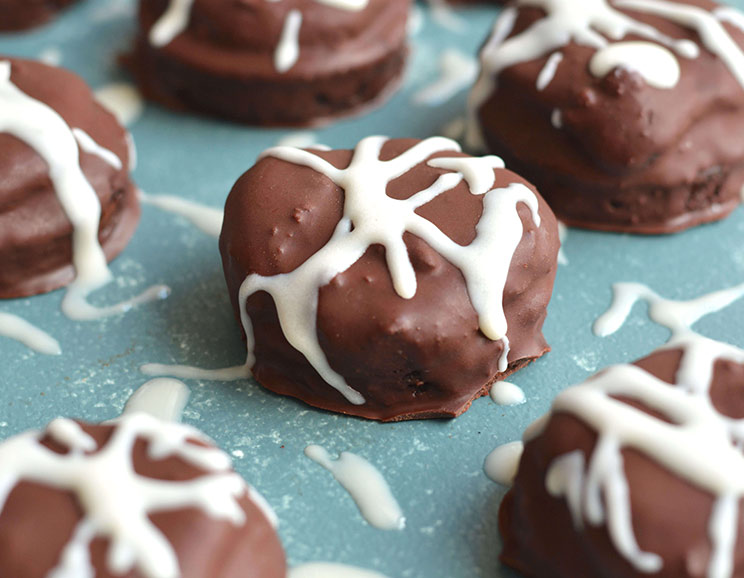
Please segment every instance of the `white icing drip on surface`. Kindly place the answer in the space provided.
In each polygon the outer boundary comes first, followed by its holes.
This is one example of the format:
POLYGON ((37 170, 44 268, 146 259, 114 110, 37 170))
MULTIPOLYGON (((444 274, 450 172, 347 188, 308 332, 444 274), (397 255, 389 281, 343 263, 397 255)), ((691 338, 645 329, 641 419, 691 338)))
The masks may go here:
MULTIPOLYGON (((156 22, 150 30, 149 41, 154 47, 162 47, 169 44, 187 29, 191 15, 194 0, 171 0, 165 12, 156 22)), ((281 73, 289 71, 298 62, 300 55, 300 32, 304 15, 300 9, 291 9, 288 14, 283 24, 281 34, 274 52, 274 65, 276 70, 281 73)), ((369 0, 315 0, 316 3, 340 10, 355 12, 363 10, 368 6, 369 0)), ((276 2, 280 0, 266 0, 270 2, 276 2)))
POLYGON ((29 348, 40 353, 48 355, 60 355, 62 351, 59 342, 50 335, 21 317, 12 314, 0 312, 0 336, 15 340, 23 344, 29 348))
POLYGON ((490 396, 493 401, 499 405, 504 406, 514 406, 526 403, 526 397, 523 390, 516 385, 505 381, 502 381, 494 383, 490 391, 490 396))
POLYGON ((332 460, 325 449, 316 445, 310 445, 305 450, 306 456, 330 472, 341 485, 351 496, 357 505, 361 514, 368 523, 374 527, 383 530, 402 530, 405 526, 405 518, 386 481, 378 469, 361 457, 349 452, 342 452, 337 460, 332 460))
POLYGON ((311 131, 297 131, 286 134, 277 141, 276 146, 287 146, 299 148, 313 148, 321 150, 325 148, 317 143, 317 134, 311 131))
POLYGON ((182 217, 186 219, 197 228, 206 234, 216 238, 220 235, 224 217, 224 210, 206 206, 197 202, 170 195, 150 195, 140 191, 139 196, 142 203, 156 207, 160 209, 182 217))
POLYGON ((388 578, 379 573, 373 571, 336 563, 313 562, 304 564, 290 569, 288 578, 388 578))
POLYGON ((51 66, 60 66, 62 62, 63 58, 62 52, 58 47, 52 46, 41 51, 38 56, 39 60, 44 63, 51 66))
POLYGON ((565 266, 569 265, 569 261, 566 255, 564 245, 569 233, 569 229, 563 222, 559 221, 558 224, 559 238, 561 243, 561 247, 558 254, 558 264, 565 266))
POLYGON ((561 52, 554 52, 548 59, 545 65, 538 76, 536 82, 536 87, 538 91, 542 91, 546 89, 554 79, 556 74, 557 74, 558 68, 564 57, 561 52))
POLYGON ((484 463, 484 471, 488 478, 497 483, 504 486, 511 486, 516 476, 519 464, 524 448, 524 444, 520 441, 508 443, 498 447, 489 454, 484 463))
MULTIPOLYGON (((115 82, 106 85, 96 90, 94 94, 96 99, 99 103, 116 117, 120 124, 126 127, 130 126, 138 120, 142 115, 144 111, 144 104, 142 96, 136 88, 131 84, 124 82, 115 82)), ((129 163, 133 165, 132 161, 129 163)))
POLYGON ((667 47, 681 57, 690 59, 699 57, 700 47, 691 40, 671 38, 652 26, 639 21, 621 12, 618 7, 661 17, 696 32, 702 45, 722 60, 739 83, 744 87, 744 52, 736 43, 722 24, 721 20, 740 26, 744 22, 744 18, 732 9, 712 13, 700 8, 666 0, 616 0, 613 7, 607 0, 517 0, 516 5, 503 11, 481 53, 482 72, 469 98, 469 124, 467 142, 470 147, 482 147, 483 141, 477 121, 477 113, 496 88, 498 75, 506 68, 545 57, 573 42, 600 51, 609 50, 594 65, 595 73, 610 72, 609 63, 641 72, 650 84, 669 89, 676 72, 667 68, 673 59, 679 68, 677 58, 667 50, 662 57, 661 47, 667 47), (510 38, 518 12, 518 6, 541 8, 547 14, 524 31, 510 38), (614 42, 618 42, 629 35, 636 35, 650 42, 637 44, 635 49, 607 49, 614 42))
POLYGON ((678 84, 681 73, 679 62, 676 58, 666 47, 657 44, 640 42, 619 42, 605 47, 597 51, 589 62, 590 73, 599 78, 603 78, 617 68, 624 69, 638 73, 649 86, 661 89, 672 89, 678 84))
POLYGON ((62 208, 73 226, 73 263, 77 276, 69 286, 62 303, 62 310, 69 318, 77 320, 92 320, 128 311, 137 304, 167 297, 169 290, 166 286, 153 286, 137 297, 113 306, 98 308, 87 302, 88 295, 108 284, 113 278, 98 238, 101 213, 101 206, 95 191, 84 175, 80 165, 78 144, 73 130, 57 112, 42 102, 34 99, 22 92, 11 80, 11 64, 7 61, 0 61, 0 95, 3 105, 0 109, 0 131, 10 134, 23 141, 36 151, 49 167, 49 175, 62 208))
POLYGON ((141 413, 146 413, 163 421, 172 422, 180 422, 191 392, 188 387, 179 380, 167 378, 160 378, 149 381, 136 390, 127 403, 124 410, 124 414, 141 413))
POLYGON ((22 481, 30 481, 73 493, 81 507, 84 516, 64 550, 59 565, 49 576, 55 578, 79 578, 94 575, 88 552, 91 542, 98 537, 110 540, 111 546, 106 563, 111 574, 139 573, 146 578, 177 578, 180 574, 178 559, 171 544, 149 518, 151 513, 195 507, 213 518, 239 525, 246 523, 245 514, 238 501, 248 491, 245 482, 230 469, 230 458, 217 448, 197 446, 187 440, 207 440, 198 430, 184 425, 164 422, 143 413, 125 415, 113 422, 114 432, 105 446, 95 454, 86 453, 96 448, 96 443, 75 421, 58 419, 48 426, 46 434, 69 449, 68 454, 57 454, 38 443, 43 434, 32 432, 12 438, 0 445, 0 512, 13 488, 22 481), (136 439, 147 440, 151 459, 159 460, 174 456, 210 473, 202 477, 186 482, 172 482, 139 476, 133 469, 132 452, 136 439))
POLYGON ((141 366, 140 371, 146 375, 153 376, 169 376, 181 379, 224 381, 236 381, 250 378, 252 374, 250 368, 245 365, 216 369, 204 369, 192 366, 178 365, 170 365, 149 363, 141 366))
POLYGON ((432 83, 416 92, 413 97, 413 102, 419 105, 438 106, 450 100, 473 83, 477 76, 478 70, 478 64, 476 59, 456 49, 451 48, 444 51, 440 57, 439 62, 440 73, 438 78, 432 83))
MULTIPOLYGON (((329 242, 299 267, 290 273, 268 277, 249 275, 240 288, 239 303, 245 303, 249 296, 259 291, 265 291, 273 297, 283 332, 289 343, 303 354, 324 380, 340 392, 353 404, 364 404, 364 398, 347 384, 344 378, 330 367, 317 338, 317 302, 320 288, 357 262, 372 244, 383 244, 395 291, 401 298, 410 299, 417 293, 417 280, 403 237, 405 231, 417 235, 463 273, 471 301, 479 317, 480 328, 489 339, 504 342, 504 350, 499 363, 499 371, 505 371, 508 364, 507 324, 503 309, 503 292, 513 254, 523 235, 522 223, 516 207, 521 202, 529 207, 536 226, 540 225, 537 200, 534 194, 522 184, 514 183, 505 188, 490 190, 495 181, 495 169, 503 168, 503 162, 496 157, 473 158, 465 157, 439 158, 429 161, 429 166, 458 172, 445 173, 429 188, 401 201, 386 196, 388 182, 404 174, 436 153, 460 151, 457 143, 443 138, 434 138, 423 141, 391 161, 380 161, 380 153, 387 139, 383 137, 370 137, 360 142, 348 168, 339 170, 310 151, 285 147, 269 149, 261 157, 274 157, 295 164, 309 167, 322 174, 345 190, 344 214, 329 242), (476 239, 468 246, 460 246, 440 231, 434 224, 415 213, 416 209, 464 181, 468 183, 472 194, 484 196, 484 212, 478 225, 476 239)), ((247 366, 252 368, 254 340, 251 321, 245 309, 241 308, 248 349, 247 366)))

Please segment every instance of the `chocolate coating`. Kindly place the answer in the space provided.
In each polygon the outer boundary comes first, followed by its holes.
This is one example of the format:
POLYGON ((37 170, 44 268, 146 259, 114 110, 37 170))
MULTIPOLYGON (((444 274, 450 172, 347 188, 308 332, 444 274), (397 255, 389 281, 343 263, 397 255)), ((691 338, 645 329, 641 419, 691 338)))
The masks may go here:
POLYGON ((55 17, 58 12, 77 0, 0 0, 0 31, 17 31, 32 28, 46 23, 55 17))
MULTIPOLYGON (((240 506, 246 516, 246 524, 239 526, 212 518, 197 508, 158 512, 151 515, 152 522, 164 535, 177 554, 182 578, 286 578, 286 566, 282 546, 273 528, 261 510, 246 494, 240 500, 240 506)), ((74 495, 40 483, 22 481, 12 490, 0 516, 0 575, 18 578, 46 578, 59 563, 61 553, 82 518, 81 506, 74 495)), ((132 456, 135 471, 142 476, 170 482, 196 480, 207 473, 177 457, 155 460, 150 457, 147 442, 140 440, 135 444, 132 456)), ((109 541, 100 538, 93 541, 90 552, 96 578, 144 578, 138 570, 123 574, 111 572, 106 561, 109 550, 109 541)), ((109 442, 114 426, 81 424, 84 431, 99 444, 98 452, 109 442)), ((45 446, 60 454, 67 453, 67 449, 47 436, 42 440, 45 446)))
MULTIPOLYGON (((320 290, 317 320, 319 341, 332 368, 367 399, 365 405, 353 406, 340 393, 324 382, 302 354, 289 345, 280 327, 272 298, 266 293, 257 293, 239 304, 238 289, 249 273, 271 276, 293 271, 328 242, 343 213, 343 190, 314 170, 269 157, 262 159, 237 182, 228 199, 220 244, 228 289, 237 315, 244 306, 252 321, 256 340, 254 376, 266 388, 332 411, 386 421, 420 418, 454 417, 466 410, 474 399, 488 393, 490 385, 550 350, 541 332, 554 281, 559 243, 555 218, 538 193, 541 227, 536 227, 526 206, 517 206, 525 232, 512 260, 503 300, 511 344, 508 370, 501 374, 497 364, 503 349, 502 342, 491 341, 480 332, 478 318, 470 300, 462 273, 419 238, 407 233, 404 238, 419 282, 415 298, 406 301, 395 292, 381 246, 373 244, 359 261, 320 290)), ((463 183, 416 211, 458 243, 466 246, 474 239, 483 208, 482 198, 471 194, 468 185, 463 183)), ((388 185, 388 195, 402 200, 430 186, 444 171, 421 164, 388 185)), ((388 140, 380 158, 391 159, 419 142, 411 139, 388 140)), ((351 150, 313 151, 340 169, 350 163, 351 150)), ((495 189, 516 182, 532 186, 512 172, 496 169, 495 189)))
MULTIPOLYGON (((72 261, 73 227, 60 204, 50 178, 47 164, 33 148, 10 134, 0 132, 0 298, 13 298, 48 292, 70 283, 76 277, 72 261)), ((70 127, 82 129, 100 145, 116 154, 124 167, 117 170, 99 157, 80 150, 80 164, 85 176, 97 193, 102 209, 99 233, 99 240, 109 261, 123 250, 134 232, 140 213, 135 186, 129 178, 129 151, 126 132, 112 115, 95 102, 89 87, 79 77, 68 71, 35 62, 10 58, 12 82, 28 95, 46 104, 63 117, 70 127)))
MULTIPOLYGON (((597 440, 597 433, 580 420, 567 413, 553 413, 542 433, 527 443, 514 484, 502 503, 499 521, 504 544, 501 560, 529 578, 635 578, 652 575, 659 578, 699 578, 707 575, 710 553, 709 526, 714 497, 671 472, 639 451, 624 448, 622 455, 629 488, 633 528, 641 551, 657 553, 663 560, 663 568, 657 573, 645 574, 637 570, 617 551, 604 524, 596 527, 587 523, 581 531, 575 528, 565 499, 552 497, 546 490, 545 480, 548 469, 555 458, 578 449, 590 457, 597 440)), ((715 364, 710 396, 716 410, 723 415, 736 419, 744 418, 744 398, 741 387, 744 377, 744 365, 720 359, 715 364)), ((681 360, 681 350, 660 350, 634 364, 669 384, 673 383, 681 360)), ((744 534, 739 530, 734 555, 734 578, 744 576, 744 534)), ((664 419, 660 414, 638 402, 624 400, 638 409, 664 419)), ((739 513, 738 528, 744 528, 744 515, 739 513)))
MULTIPOLYGON (((669 233, 726 217, 740 202, 740 192, 744 179, 744 143, 738 136, 744 128, 744 90, 719 57, 702 47, 698 59, 678 58, 682 72, 678 85, 670 91, 649 86, 638 73, 616 69, 604 78, 595 78, 589 71, 589 62, 596 50, 571 42, 561 51, 564 57, 553 80, 542 92, 536 88, 536 79, 550 55, 508 68, 498 76, 498 87, 477 113, 489 149, 503 157, 509 165, 536 184, 561 220, 574 227, 648 234, 669 233), (562 128, 555 128, 550 120, 555 110, 561 111, 562 128)), ((638 12, 625 11, 638 21, 649 23, 668 36, 701 42, 694 31, 661 18, 638 12)), ((534 8, 521 8, 512 37, 543 17, 543 12, 534 8)), ((674 0, 674 4, 687 4, 713 10, 719 5, 709 0, 674 0)), ((739 46, 744 46, 744 33, 727 23, 725 27, 739 46)), ((632 35, 625 40, 644 40, 632 35)))
POLYGON ((279 2, 264 0, 244 0, 240 2, 225 2, 221 0, 195 0, 187 29, 164 47, 155 47, 148 40, 149 31, 167 8, 168 0, 140 0, 139 31, 131 66, 145 95, 170 107, 191 110, 255 125, 302 125, 313 124, 358 111, 373 104, 392 90, 401 76, 407 55, 406 22, 411 0, 370 0, 368 6, 360 11, 343 10, 312 0, 286 0, 279 2), (299 35, 299 59, 288 71, 281 73, 275 67, 274 56, 288 14, 294 10, 302 11, 302 23, 299 35))

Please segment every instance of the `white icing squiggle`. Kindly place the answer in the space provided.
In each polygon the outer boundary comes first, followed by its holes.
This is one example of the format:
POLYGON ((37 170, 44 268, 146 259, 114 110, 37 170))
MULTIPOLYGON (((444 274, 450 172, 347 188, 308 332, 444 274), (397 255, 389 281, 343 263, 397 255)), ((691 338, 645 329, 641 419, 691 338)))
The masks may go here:
POLYGON ((343 564, 318 562, 304 564, 290 569, 288 578, 386 578, 386 576, 376 572, 343 564))
MULTIPOLYGON (((69 318, 77 320, 92 320, 128 311, 137 304, 167 297, 170 290, 164 286, 152 287, 137 297, 113 306, 98 308, 87 302, 88 295, 108 284, 113 277, 98 239, 101 213, 101 206, 95 191, 84 175, 80 164, 78 143, 74 131, 57 112, 42 102, 32 98, 20 90, 11 80, 11 64, 7 61, 0 61, 0 131, 13 135, 33 148, 49 166, 49 175, 62 208, 73 226, 73 262, 77 278, 70 284, 62 303, 62 310, 69 318)), ((112 162, 112 153, 95 145, 91 139, 83 137, 83 148, 90 147, 105 160, 112 162)), ((80 131, 77 138, 85 134, 80 131)))
POLYGON ((190 395, 190 390, 184 383, 175 379, 161 378, 149 381, 136 390, 127 403, 124 410, 124 414, 145 413, 167 422, 180 422, 190 395))
POLYGON ((139 196, 142 203, 154 206, 160 209, 177 215, 186 219, 204 233, 213 237, 218 238, 220 234, 224 217, 224 211, 176 196, 168 195, 151 195, 140 191, 139 196))
POLYGON ((548 59, 545 65, 538 76, 536 82, 536 87, 538 91, 543 91, 550 85, 558 71, 558 68, 564 57, 561 52, 554 52, 548 59))
POLYGON ((192 444, 189 440, 207 441, 201 432, 189 426, 164 422, 143 413, 128 413, 115 421, 112 437, 100 451, 90 454, 98 445, 77 423, 63 418, 52 422, 45 433, 70 450, 66 455, 58 454, 39 444, 42 434, 32 432, 12 438, 0 445, 0 512, 13 488, 22 481, 31 481, 75 494, 83 512, 83 518, 62 554, 59 566, 50 573, 50 578, 74 578, 94 576, 88 551, 92 540, 101 537, 111 542, 107 565, 111 573, 119 575, 135 572, 147 578, 176 578, 181 575, 177 556, 168 540, 149 518, 150 513, 196 507, 209 516, 238 525, 245 524, 245 514, 238 501, 249 490, 242 478, 230 470, 230 458, 219 449, 192 444), (148 441, 150 456, 155 461, 174 456, 210 473, 188 482, 171 482, 140 476, 134 470, 131 454, 137 439, 148 441))
POLYGON ((46 355, 61 355, 61 348, 59 342, 47 333, 22 318, 12 314, 0 312, 0 336, 12 339, 18 341, 33 350, 46 355))
POLYGON ((589 66, 590 71, 594 76, 602 78, 617 68, 624 68, 640 74, 648 85, 661 89, 672 89, 678 84, 681 73, 679 62, 671 52, 663 46, 647 42, 619 42, 605 47, 597 51, 590 61, 589 66))
POLYGON ((362 515, 369 524, 376 528, 384 530, 402 530, 405 526, 405 518, 387 483, 379 470, 364 459, 352 453, 342 452, 337 460, 332 460, 326 450, 320 446, 312 445, 306 448, 305 455, 332 473, 334 477, 349 493, 356 503, 362 515))
MULTIPOLYGON (((194 0, 171 0, 167 8, 151 29, 149 35, 149 40, 152 45, 158 47, 166 46, 187 29, 191 15, 194 0)), ((304 15, 300 9, 292 9, 288 13, 283 25, 281 34, 274 52, 274 65, 276 70, 281 73, 289 71, 298 62, 300 55, 300 32, 304 15)), ((354 12, 364 10, 367 6, 370 0, 314 0, 318 3, 336 9, 354 12)), ((266 0, 270 2, 277 2, 281 0, 266 0)))

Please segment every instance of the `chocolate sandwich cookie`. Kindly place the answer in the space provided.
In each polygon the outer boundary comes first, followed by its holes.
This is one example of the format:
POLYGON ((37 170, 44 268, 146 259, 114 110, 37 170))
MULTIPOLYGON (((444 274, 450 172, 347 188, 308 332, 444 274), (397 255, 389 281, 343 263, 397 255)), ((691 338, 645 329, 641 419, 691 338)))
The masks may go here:
POLYGON ((54 18, 58 12, 77 0, 0 0, 0 31, 15 31, 29 29, 46 23, 54 18))
POLYGON ((744 130, 744 14, 707 0, 518 0, 503 11, 481 53, 482 72, 470 96, 470 146, 483 145, 504 158, 508 165, 536 184, 558 216, 569 225, 593 229, 652 234, 669 233, 725 217, 740 203, 744 172, 744 141, 737 136, 744 130))
POLYGON ((286 574, 285 556, 273 525, 275 517, 262 498, 231 469, 229 458, 193 427, 162 421, 143 413, 133 413, 99 426, 63 419, 54 420, 43 433, 29 432, 0 443, 0 478, 4 481, 0 493, 0 575, 18 578, 47 578, 55 576, 113 578, 284 578, 286 574))
POLYGON ((47 292, 70 283, 76 277, 75 264, 80 268, 82 276, 92 284, 99 271, 106 273, 106 259, 111 260, 127 245, 140 218, 136 189, 129 177, 129 136, 116 119, 96 102, 88 86, 77 76, 65 70, 30 61, 0 57, 0 298, 13 298, 47 292))
POLYGON ((376 102, 396 86, 401 76, 407 54, 406 24, 411 0, 286 0, 279 2, 268 0, 244 0, 240 2, 225 2, 221 0, 141 0, 139 14, 140 30, 131 64, 143 91, 148 97, 175 108, 183 108, 255 125, 306 125, 355 112, 376 102))
POLYGON ((248 341, 248 363, 257 381, 268 389, 332 411, 385 421, 456 416, 466 410, 474 399, 488 393, 490 385, 549 351, 541 331, 553 286, 559 242, 555 217, 532 185, 506 169, 497 157, 476 158, 460 153, 457 143, 440 137, 423 141, 372 137, 361 141, 355 150, 306 150, 284 147, 267 150, 255 166, 239 179, 227 201, 220 245, 229 294, 248 341))
POLYGON ((744 517, 741 506, 744 495, 744 460, 741 421, 744 416, 744 351, 689 334, 634 364, 609 367, 593 378, 558 395, 550 412, 526 432, 524 449, 514 483, 500 509, 500 525, 504 543, 503 562, 530 578, 639 578, 647 575, 662 578, 736 578, 744 576, 744 517))

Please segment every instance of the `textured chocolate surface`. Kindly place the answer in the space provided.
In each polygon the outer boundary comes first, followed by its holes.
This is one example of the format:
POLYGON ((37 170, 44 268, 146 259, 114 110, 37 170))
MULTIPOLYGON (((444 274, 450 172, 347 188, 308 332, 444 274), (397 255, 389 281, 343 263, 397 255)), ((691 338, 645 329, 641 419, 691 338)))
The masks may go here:
POLYGON ((362 11, 343 10, 312 0, 287 0, 280 2, 261 0, 226 2, 219 0, 195 0, 188 28, 163 47, 154 47, 148 40, 149 31, 167 8, 168 0, 141 0, 139 14, 140 29, 131 65, 145 95, 171 107, 191 110, 256 125, 305 125, 320 122, 366 108, 385 96, 399 81, 407 55, 406 30, 407 15, 411 4, 409 0, 374 0, 362 11), (302 11, 302 23, 299 36, 299 59, 288 71, 280 72, 275 67, 275 53, 288 14, 294 10, 302 11))
MULTIPOLYGON (((240 506, 246 514, 246 524, 239 526, 212 518, 194 507, 155 513, 151 516, 152 522, 165 536, 177 553, 182 578, 286 578, 286 569, 283 550, 275 531, 262 512, 246 494, 240 500, 240 506)), ((61 553, 82 517, 81 507, 74 495, 39 483, 23 481, 12 490, 0 516, 0 575, 18 578, 45 578, 59 563, 61 553)), ((169 482, 197 480, 206 473, 176 456, 154 461, 149 455, 147 443, 141 440, 135 444, 132 458, 135 471, 140 475, 169 482)), ((97 578, 143 578, 138 570, 122 574, 111 572, 106 561, 109 550, 108 540, 95 539, 90 549, 92 563, 97 578)), ((101 450, 108 442, 114 427, 108 425, 82 425, 85 432, 95 439, 101 450)), ((43 444, 57 453, 67 453, 66 448, 46 436, 43 444)))
MULTIPOLYGON (((653 575, 662 578, 699 578, 707 575, 711 552, 709 526, 714 497, 671 472, 639 451, 628 449, 622 451, 630 498, 633 530, 641 550, 661 555, 663 562, 663 570, 652 574, 640 573, 617 551, 604 524, 595 527, 587 523, 583 529, 576 529, 564 498, 552 497, 546 490, 546 473, 554 459, 577 449, 590 456, 596 444, 597 433, 571 414, 556 412, 551 417, 542 433, 527 443, 514 485, 505 498, 500 511, 500 526, 504 541, 503 562, 517 569, 529 578, 627 578, 653 575)), ((744 419, 744 398, 741 387, 744 377, 744 365, 720 359, 715 363, 710 396, 715 409, 723 415, 736 419, 744 419)), ((662 350, 634 363, 646 371, 671 384, 680 365, 681 350, 662 350)), ((740 530, 734 554, 734 577, 744 576, 744 537, 740 530)), ((640 410, 664 419, 662 415, 638 402, 626 401, 640 410)), ((740 514, 738 528, 744 527, 744 517, 740 514)))
MULTIPOLYGON (((6 133, 0 133, 0 298, 12 298, 47 292, 72 282, 75 274, 72 262, 72 246, 73 226, 61 207, 49 177, 48 166, 35 150, 19 139, 6 133)), ((82 129, 100 145, 116 154, 122 162, 123 168, 117 170, 98 156, 80 150, 80 161, 83 173, 97 193, 102 210, 99 238, 109 261, 122 251, 134 232, 139 218, 139 207, 135 187, 129 177, 129 152, 126 133, 113 116, 96 103, 89 88, 79 77, 65 70, 30 61, 8 59, 12 64, 11 81, 28 95, 46 104, 63 117, 70 127, 82 129)))
MULTIPOLYGON (((744 89, 720 59, 704 48, 697 59, 679 58, 682 78, 671 91, 650 86, 636 73, 617 69, 602 79, 589 73, 589 62, 596 50, 570 42, 561 52, 565 55, 552 82, 542 92, 536 88, 536 80, 550 55, 505 69, 498 77, 498 88, 477 113, 489 149, 502 156, 510 166, 537 185, 560 219, 570 225, 594 229, 656 234, 672 232, 725 217, 739 204, 741 187, 744 182, 744 142, 738 136, 744 128, 744 89), (560 110, 562 128, 556 128, 550 118, 560 110)), ((620 10, 674 38, 689 38, 701 44, 695 32, 664 19, 639 12, 620 10)), ((542 18, 544 12, 534 8, 520 8, 513 36, 542 18)), ((674 0, 674 4, 687 4, 711 10, 719 6, 709 0, 674 0)), ((725 27, 739 46, 744 46, 744 32, 726 23, 725 27)), ((626 40, 642 40, 632 34, 626 40)))
MULTIPOLYGON (((508 371, 503 375, 497 370, 503 343, 489 340, 482 334, 461 272, 419 238, 407 233, 404 237, 418 280, 416 297, 407 301, 395 293, 382 248, 373 244, 362 259, 321 289, 318 310, 318 338, 331 366, 367 399, 364 405, 354 406, 320 378, 302 355, 288 344, 281 330, 272 298, 267 293, 257 293, 238 304, 238 288, 249 273, 271 276, 293 271, 328 242, 343 213, 343 191, 327 178, 313 170, 269 157, 261 160, 238 181, 227 201, 221 246, 226 279, 236 314, 245 306, 253 322, 256 341, 254 376, 267 388, 328 410, 382 420, 457 416, 468 408, 472 400, 488 392, 490 384, 549 351, 541 330, 552 291, 559 243, 554 215, 538 194, 542 226, 536 227, 525 204, 517 206, 525 231, 512 261, 503 301, 511 344, 508 371)), ((474 239, 483 208, 482 198, 471 194, 468 185, 463 183, 417 211, 457 243, 467 245, 474 239)), ((387 195, 402 200, 431 185, 444 171, 421 164, 402 177, 390 182, 387 195)), ((387 141, 381 159, 389 159, 412 147, 418 141, 404 139, 387 141)), ((314 152, 340 169, 348 166, 352 151, 314 152)), ((494 189, 525 180, 506 170, 496 170, 494 189)))
POLYGON ((76 1, 77 0, 0 0, 0 31, 12 31, 23 30, 42 25, 50 20, 62 9, 76 1))

